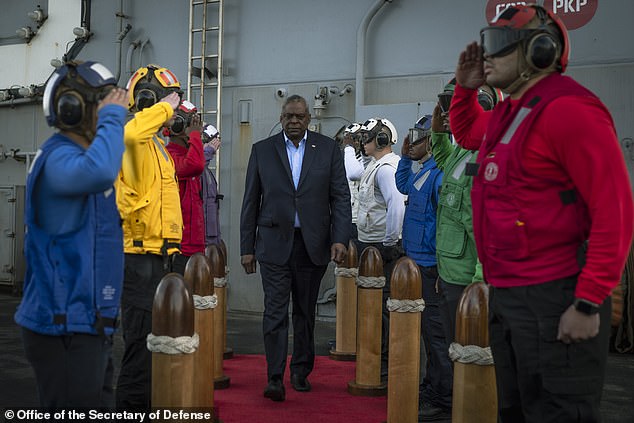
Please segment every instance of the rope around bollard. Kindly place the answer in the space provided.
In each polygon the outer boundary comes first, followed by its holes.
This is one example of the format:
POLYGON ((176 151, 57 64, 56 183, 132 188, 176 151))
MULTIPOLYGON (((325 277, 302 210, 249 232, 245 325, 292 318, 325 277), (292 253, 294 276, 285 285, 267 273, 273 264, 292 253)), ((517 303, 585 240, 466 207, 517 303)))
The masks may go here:
POLYGON ((386 304, 387 310, 391 312, 422 312, 425 307, 425 303, 422 298, 414 300, 404 299, 400 300, 396 299, 388 298, 386 304))
POLYGON ((336 276, 345 277, 357 277, 358 275, 358 268, 335 267, 334 271, 334 275, 336 276))
POLYGON ((215 309, 218 303, 218 298, 216 294, 209 296, 202 296, 195 294, 193 296, 194 304, 194 308, 198 310, 215 309))
POLYGON ((450 344, 449 351, 449 355, 452 361, 457 361, 466 364, 473 364, 485 366, 494 364, 494 363, 490 346, 485 348, 474 345, 468 345, 464 346, 458 343, 454 342, 450 344))
POLYGON ((356 286, 364 288, 381 288, 385 286, 386 280, 385 276, 365 276, 359 275, 356 280, 356 286))
POLYGON ((219 288, 225 287, 227 283, 227 281, 225 277, 219 278, 214 277, 214 287, 219 288))
POLYGON ((151 333, 147 335, 147 349, 152 352, 155 352, 174 355, 177 354, 189 354, 195 352, 199 345, 199 337, 197 333, 192 336, 181 336, 176 338, 168 336, 156 336, 151 333))

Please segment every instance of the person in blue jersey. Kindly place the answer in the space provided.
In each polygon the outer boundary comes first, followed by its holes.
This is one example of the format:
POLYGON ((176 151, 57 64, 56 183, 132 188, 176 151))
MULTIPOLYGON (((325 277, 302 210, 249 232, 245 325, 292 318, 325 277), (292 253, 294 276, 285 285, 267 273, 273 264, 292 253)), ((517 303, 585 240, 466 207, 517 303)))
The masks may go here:
POLYGON ((116 87, 116 79, 108 69, 99 63, 88 62, 69 62, 55 71, 46 85, 43 100, 44 113, 48 124, 58 129, 38 150, 27 177, 25 220, 26 224, 25 251, 27 266, 23 298, 14 318, 21 327, 26 357, 34 369, 41 407, 49 409, 108 407, 107 387, 112 385, 107 369, 112 349, 112 336, 116 326, 123 276, 123 245, 122 232, 113 185, 119 171, 124 150, 123 131, 127 109, 127 92, 116 87))
POLYGON ((422 297, 425 302, 425 308, 422 314, 422 335, 425 347, 426 359, 426 371, 421 386, 421 403, 419 421, 429 421, 451 418, 450 410, 452 401, 452 365, 447 353, 448 344, 444 334, 441 315, 439 309, 440 296, 437 284, 438 278, 436 251, 436 216, 443 173, 438 167, 431 153, 431 133, 432 115, 425 115, 417 121, 404 140, 401 156, 395 176, 397 189, 403 194, 408 196, 403 222, 402 237, 404 253, 416 262, 420 270, 422 281, 422 297), (420 162, 420 168, 413 170, 414 162, 420 162))

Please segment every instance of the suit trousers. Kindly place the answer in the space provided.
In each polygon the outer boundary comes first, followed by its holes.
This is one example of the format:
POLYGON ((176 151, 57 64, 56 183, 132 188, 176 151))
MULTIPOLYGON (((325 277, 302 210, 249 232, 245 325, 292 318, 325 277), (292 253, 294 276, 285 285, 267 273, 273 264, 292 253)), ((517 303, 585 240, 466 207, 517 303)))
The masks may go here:
POLYGON ((326 270, 327 265, 315 265, 308 255, 300 229, 295 229, 292 251, 288 260, 283 266, 270 263, 259 263, 264 293, 264 303, 263 330, 268 379, 277 378, 283 379, 287 359, 289 323, 288 311, 290 298, 292 298, 293 351, 290 366, 291 373, 306 377, 310 374, 313 368, 315 355, 314 334, 316 306, 321 280, 326 270))
POLYGON ((610 327, 611 303, 609 297, 600 308, 600 328, 598 336, 582 342, 567 344, 557 340, 559 321, 561 316, 573 302, 577 276, 535 285, 507 288, 491 288, 489 300, 490 336, 492 353, 495 363, 500 421, 517 423, 530 422, 548 423, 563 422, 600 422, 599 410, 608 351, 610 327))

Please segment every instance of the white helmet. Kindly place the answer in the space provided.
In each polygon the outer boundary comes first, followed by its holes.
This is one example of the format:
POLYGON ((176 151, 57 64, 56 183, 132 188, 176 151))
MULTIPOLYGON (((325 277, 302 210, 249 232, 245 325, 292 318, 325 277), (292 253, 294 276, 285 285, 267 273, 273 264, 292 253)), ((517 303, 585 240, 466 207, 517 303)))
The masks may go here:
POLYGON ((388 119, 382 118, 370 118, 361 126, 361 131, 366 133, 367 137, 367 142, 376 138, 377 147, 382 148, 390 144, 396 144, 398 139, 396 128, 388 119))

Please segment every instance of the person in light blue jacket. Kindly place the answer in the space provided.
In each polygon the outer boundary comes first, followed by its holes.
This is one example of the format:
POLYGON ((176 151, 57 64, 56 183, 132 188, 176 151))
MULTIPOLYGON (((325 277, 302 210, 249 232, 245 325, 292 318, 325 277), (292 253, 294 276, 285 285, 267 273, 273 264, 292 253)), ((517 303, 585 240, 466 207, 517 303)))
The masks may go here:
POLYGON ((38 150, 27 177, 25 220, 26 224, 25 251, 27 266, 23 298, 14 318, 21 327, 26 356, 34 370, 41 406, 48 409, 108 407, 110 398, 107 393, 112 386, 111 374, 107 370, 110 359, 113 333, 116 327, 123 276, 123 237, 113 184, 118 174, 124 149, 123 130, 127 109, 127 92, 116 87, 116 79, 108 69, 96 62, 69 62, 55 71, 47 83, 43 99, 44 113, 48 124, 58 129, 38 150))
POLYGON ((438 167, 431 153, 431 115, 425 115, 418 120, 405 139, 402 148, 402 154, 395 176, 397 189, 403 194, 408 195, 403 223, 402 240, 405 254, 416 262, 419 267, 422 279, 422 297, 425 302, 425 308, 422 314, 422 333, 426 354, 426 369, 425 376, 421 384, 421 403, 419 417, 423 421, 451 418, 450 410, 452 401, 452 365, 447 353, 448 345, 444 334, 439 305, 440 298, 437 285, 438 276, 436 254, 436 216, 443 173, 438 167), (419 162, 421 167, 416 170, 413 169, 414 162, 419 162))

